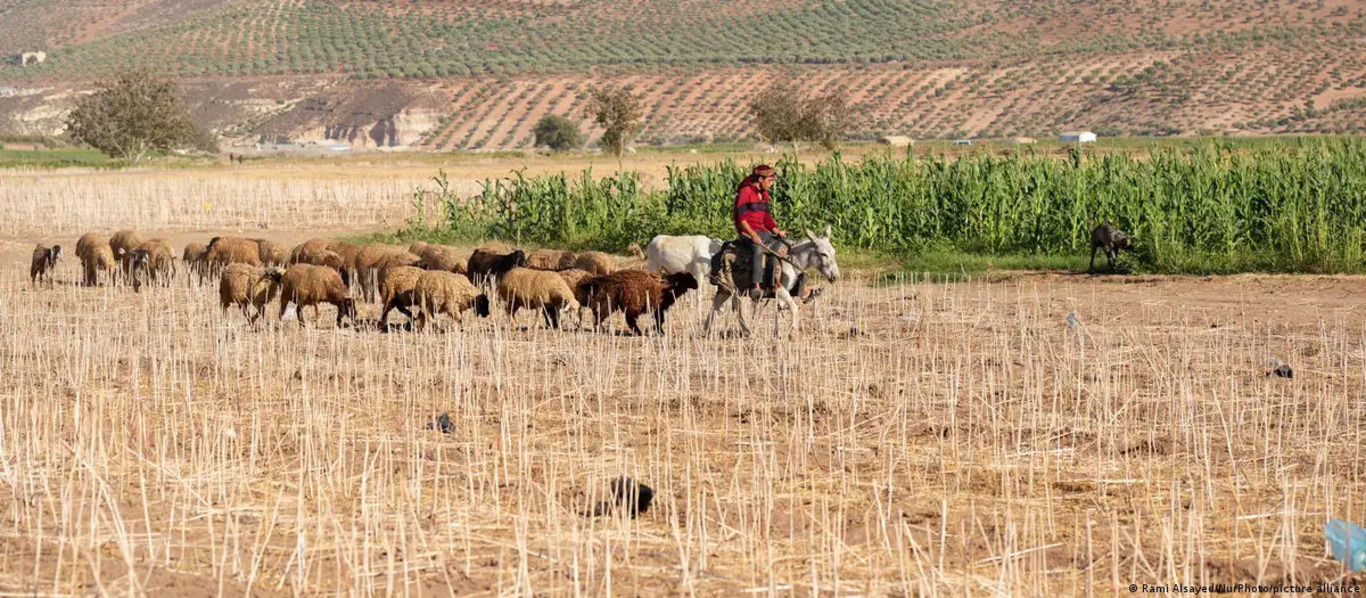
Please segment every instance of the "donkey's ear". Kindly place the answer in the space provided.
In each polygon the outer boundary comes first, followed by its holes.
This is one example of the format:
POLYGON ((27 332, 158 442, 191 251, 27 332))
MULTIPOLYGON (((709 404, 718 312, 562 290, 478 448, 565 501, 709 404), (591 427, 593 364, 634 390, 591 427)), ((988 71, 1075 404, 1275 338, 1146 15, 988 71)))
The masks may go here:
POLYGON ((824 237, 828 239, 831 235, 831 226, 827 224, 824 231, 824 237))
POLYGON ((813 241, 816 239, 816 235, 809 229, 804 229, 804 233, 809 239, 813 241))

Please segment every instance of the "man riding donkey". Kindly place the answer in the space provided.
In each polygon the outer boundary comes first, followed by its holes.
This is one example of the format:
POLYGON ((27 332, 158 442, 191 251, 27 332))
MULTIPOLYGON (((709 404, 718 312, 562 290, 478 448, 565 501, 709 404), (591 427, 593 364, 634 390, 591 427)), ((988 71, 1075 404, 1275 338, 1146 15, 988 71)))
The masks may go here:
MULTIPOLYGON (((743 259, 744 252, 748 252, 751 288, 747 290, 753 299, 762 298, 765 269, 764 264, 766 255, 773 255, 780 259, 785 259, 788 253, 787 232, 780 229, 772 215, 770 190, 775 182, 775 171, 770 165, 762 164, 753 169, 752 174, 745 178, 739 186, 733 213, 733 220, 740 238, 725 245, 729 246, 738 241, 737 258, 743 259)), ((728 277, 729 272, 723 272, 727 264, 724 257, 729 247, 724 247, 712 257, 710 283, 720 287, 728 277)), ((799 276, 793 292, 804 303, 815 299, 822 292, 821 288, 805 288, 803 276, 799 276)), ((781 269, 774 263, 773 274, 777 274, 781 269)))

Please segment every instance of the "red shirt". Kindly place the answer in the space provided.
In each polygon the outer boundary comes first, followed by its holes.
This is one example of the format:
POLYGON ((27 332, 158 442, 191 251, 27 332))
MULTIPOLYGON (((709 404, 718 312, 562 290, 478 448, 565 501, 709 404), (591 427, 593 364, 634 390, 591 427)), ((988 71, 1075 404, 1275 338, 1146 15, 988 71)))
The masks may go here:
POLYGON ((769 192, 760 190, 756 184, 743 184, 738 192, 733 217, 737 231, 743 235, 744 231, 741 226, 741 222, 747 222, 755 232, 761 231, 776 232, 777 225, 771 214, 771 200, 769 192))

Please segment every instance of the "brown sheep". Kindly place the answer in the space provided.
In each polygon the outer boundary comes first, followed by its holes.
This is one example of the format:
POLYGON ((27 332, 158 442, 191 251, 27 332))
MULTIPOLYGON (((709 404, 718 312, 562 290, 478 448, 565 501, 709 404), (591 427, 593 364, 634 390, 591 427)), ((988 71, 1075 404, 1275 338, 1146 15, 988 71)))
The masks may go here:
POLYGON ((326 249, 333 241, 329 239, 321 238, 314 238, 299 244, 292 249, 288 260, 290 265, 297 263, 304 263, 304 257, 326 249))
POLYGON ((613 259, 610 255, 602 252, 594 251, 589 251, 575 255, 570 267, 587 271, 596 276, 601 276, 615 272, 617 268, 613 259))
POLYGON ((423 265, 426 269, 444 271, 460 274, 466 274, 468 255, 464 252, 455 248, 439 245, 428 245, 420 254, 423 265))
POLYGON ((173 247, 164 239, 153 239, 144 242, 134 248, 130 254, 129 262, 130 266, 129 274, 135 290, 139 292, 144 276, 150 284, 159 279, 168 285, 175 272, 173 247))
POLYGON ((101 235, 92 232, 82 235, 78 240, 76 246, 76 256, 79 258, 84 256, 88 253, 95 247, 102 244, 107 246, 108 242, 101 235))
POLYGON ((414 241, 408 248, 408 252, 421 256, 426 249, 431 246, 429 243, 422 241, 414 241))
POLYGON ((62 255, 62 249, 60 245, 48 247, 38 243, 32 254, 30 273, 32 285, 36 287, 39 280, 46 277, 50 289, 55 285, 55 268, 62 255))
MULTIPOLYGON (((387 277, 389 270, 401 267, 421 267, 421 259, 409 253, 405 250, 401 253, 388 255, 380 259, 377 265, 376 284, 376 289, 382 289, 387 277)), ((381 297, 380 301, 382 304, 383 300, 381 297)))
POLYGON ((132 269, 131 254, 144 240, 139 233, 131 230, 116 231, 109 239, 109 244, 115 258, 118 262, 124 279, 131 281, 132 269))
POLYGON ((332 241, 326 247, 326 249, 333 251, 342 257, 345 264, 348 269, 354 269, 356 260, 360 247, 354 244, 342 241, 332 241))
POLYGON ((377 264, 379 271, 382 273, 384 269, 389 268, 408 266, 409 267, 416 267, 423 262, 421 257, 405 251, 389 254, 380 259, 377 264))
POLYGON ((559 312, 566 309, 577 310, 579 305, 567 283, 558 273, 519 267, 510 270, 497 279, 497 287, 500 298, 507 304, 509 313, 516 326, 516 312, 522 308, 542 310, 547 324, 552 328, 559 328, 559 312))
POLYGON ((490 313, 490 303, 487 295, 479 291, 465 276, 445 271, 423 271, 416 283, 415 297, 421 310, 418 319, 418 331, 424 330, 428 321, 441 314, 447 314, 459 324, 462 312, 473 307, 478 317, 487 317, 490 313))
POLYGON ((576 300, 580 304, 579 323, 582 324, 582 314, 583 310, 590 307, 590 298, 583 284, 582 283, 594 276, 588 271, 572 268, 557 271, 557 274, 563 279, 573 292, 576 300))
POLYGON ((211 274, 216 274, 229 264, 237 263, 255 266, 262 266, 259 245, 254 241, 249 239, 233 237, 213 237, 208 246, 208 261, 210 266, 211 274))
POLYGON ((470 256, 467 266, 467 275, 476 286, 481 286, 487 283, 492 284, 498 277, 515 268, 526 267, 526 254, 520 250, 505 254, 489 251, 481 248, 477 250, 470 256))
POLYGON ((340 273, 348 269, 344 260, 337 252, 326 249, 322 249, 312 253, 301 257, 294 263, 302 263, 321 266, 325 266, 336 270, 340 273))
POLYGON ((354 266, 357 276, 357 283, 360 287, 361 298, 367 302, 374 301, 378 288, 378 273, 382 269, 387 258, 396 253, 407 253, 406 248, 394 245, 375 243, 370 243, 359 248, 355 255, 354 266))
POLYGON ((78 256, 81 261, 84 274, 84 285, 89 286, 94 286, 98 284, 98 272, 108 272, 110 284, 115 282, 118 265, 118 261, 114 257, 113 252, 107 241, 102 237, 93 233, 90 233, 81 237, 78 243, 78 256))
POLYGON ((182 255, 182 259, 192 273, 196 275, 201 285, 207 276, 208 269, 207 264, 208 251, 207 244, 198 242, 190 242, 185 245, 182 255))
POLYGON ((225 316, 228 308, 234 305, 240 307, 244 316, 252 323, 265 313, 265 307, 278 293, 284 271, 277 267, 265 269, 243 264, 230 264, 223 271, 219 287, 221 307, 225 316), (248 312, 249 307, 254 308, 254 312, 248 312))
POLYGON ((574 292, 576 298, 583 307, 587 307, 589 303, 586 289, 582 289, 582 282, 594 276, 593 274, 584 270, 571 268, 569 269, 559 270, 557 273, 568 285, 574 292))
POLYGON ((258 256, 263 265, 270 266, 284 266, 288 261, 289 255, 287 249, 283 246, 268 240, 258 238, 252 240, 258 244, 258 256))
POLYGON ((537 249, 527 252, 527 265, 524 267, 540 270, 557 270, 562 269, 561 262, 566 261, 572 262, 574 254, 566 250, 552 249, 537 249))
POLYGON ((379 323, 381 330, 387 330, 387 317, 392 309, 397 309, 412 321, 414 317, 409 308, 418 304, 415 294, 417 280, 425 271, 420 268, 409 266, 399 266, 385 269, 381 272, 383 279, 380 284, 381 297, 383 307, 379 323))
POLYGON ((354 324, 356 317, 355 302, 340 273, 329 268, 305 264, 296 264, 289 267, 282 277, 280 299, 280 316, 282 320, 290 303, 297 304, 297 315, 301 327, 306 324, 304 314, 306 306, 315 307, 315 319, 318 315, 318 304, 327 303, 337 306, 338 312, 336 323, 340 327, 344 318, 350 318, 354 324))
POLYGON ((699 288, 696 279, 689 273, 672 274, 661 278, 655 274, 636 270, 623 270, 614 273, 589 279, 580 284, 590 297, 595 317, 595 328, 601 328, 602 324, 613 312, 620 310, 624 312, 628 326, 637 335, 643 334, 636 320, 646 312, 654 311, 656 333, 663 334, 664 314, 685 292, 699 288))
POLYGON ((116 232, 109 238, 109 244, 116 258, 123 260, 125 255, 132 252, 138 246, 142 244, 144 240, 139 233, 131 230, 121 230, 116 232))

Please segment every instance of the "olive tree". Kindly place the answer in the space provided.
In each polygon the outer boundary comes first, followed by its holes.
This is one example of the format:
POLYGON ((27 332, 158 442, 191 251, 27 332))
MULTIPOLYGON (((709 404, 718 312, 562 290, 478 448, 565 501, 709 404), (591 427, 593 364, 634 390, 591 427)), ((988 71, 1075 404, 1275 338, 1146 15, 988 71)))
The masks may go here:
POLYGON ((89 145, 112 157, 139 161, 152 151, 168 151, 178 149, 193 148, 217 152, 217 143, 213 136, 194 121, 174 81, 160 77, 145 68, 118 73, 114 78, 99 83, 94 93, 80 100, 66 122, 68 134, 75 140, 89 145))

